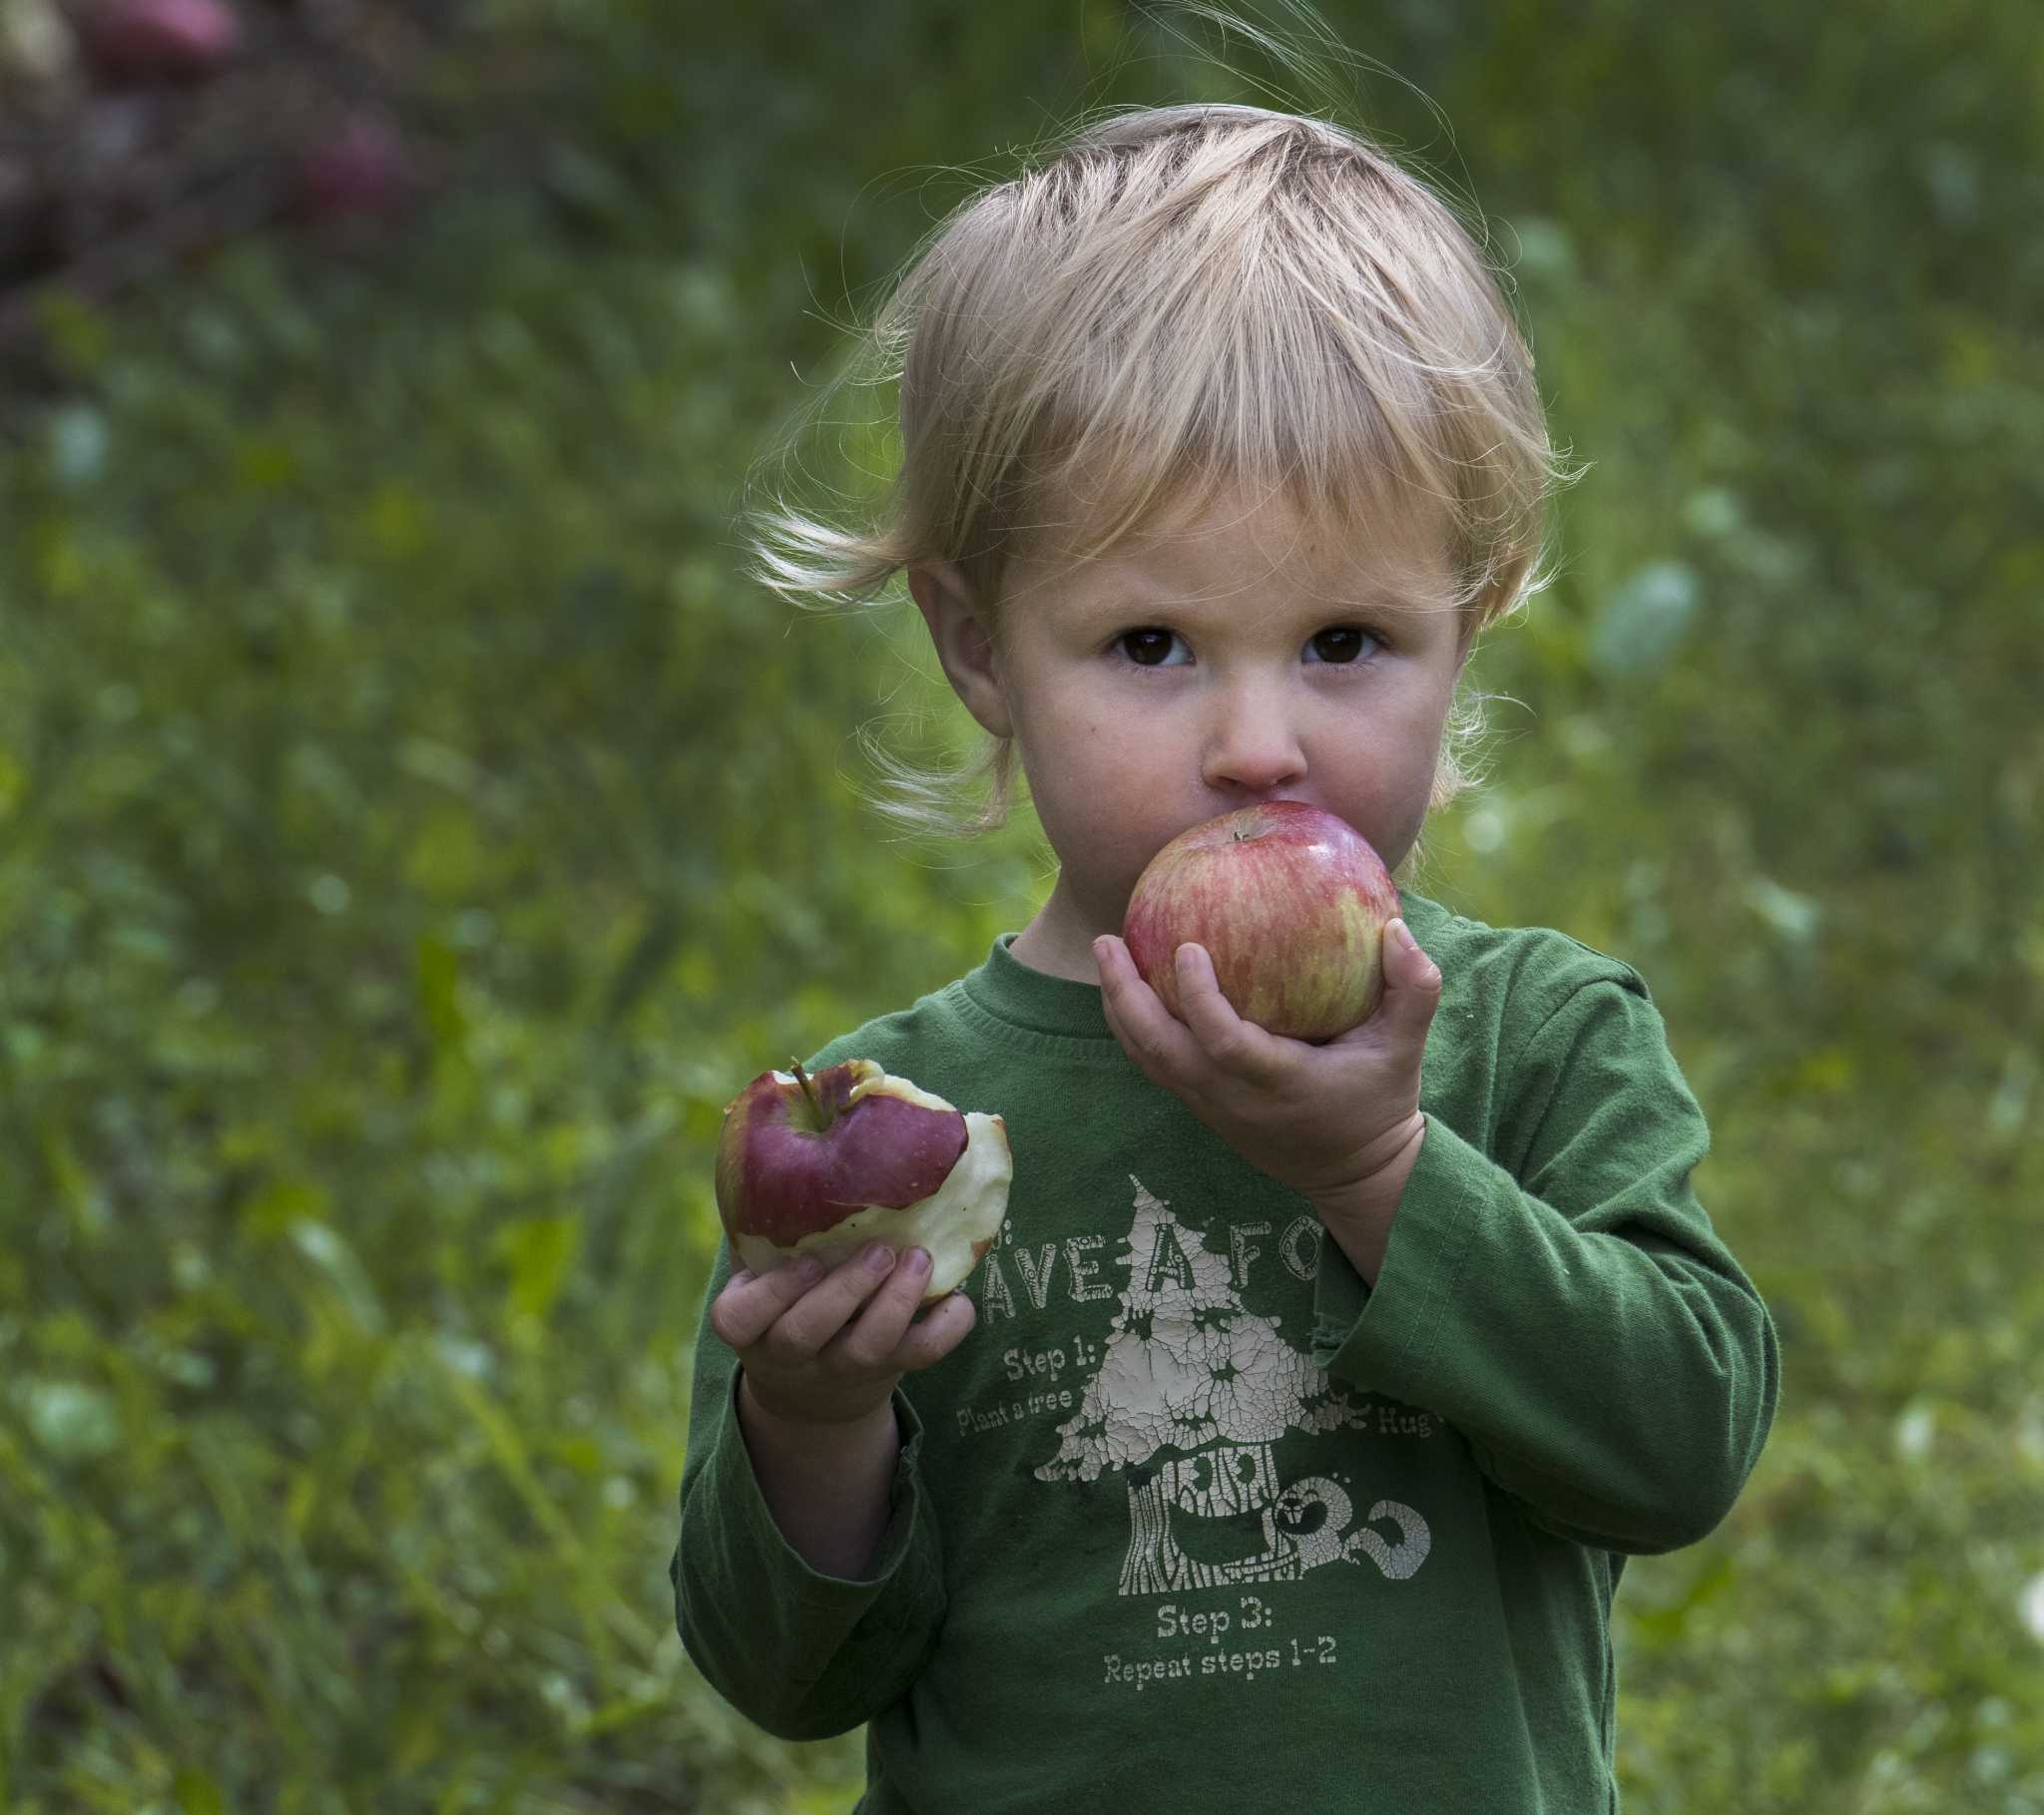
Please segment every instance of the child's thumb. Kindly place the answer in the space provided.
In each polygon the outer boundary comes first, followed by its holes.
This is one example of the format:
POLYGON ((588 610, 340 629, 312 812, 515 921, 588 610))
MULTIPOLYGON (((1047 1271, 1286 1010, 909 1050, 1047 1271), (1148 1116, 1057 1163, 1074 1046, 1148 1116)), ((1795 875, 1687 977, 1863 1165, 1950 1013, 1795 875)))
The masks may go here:
POLYGON ((1402 918, 1393 920, 1385 931, 1385 1007, 1395 1019, 1407 1023, 1423 1035, 1438 1007, 1443 982, 1439 969, 1418 944, 1402 918))

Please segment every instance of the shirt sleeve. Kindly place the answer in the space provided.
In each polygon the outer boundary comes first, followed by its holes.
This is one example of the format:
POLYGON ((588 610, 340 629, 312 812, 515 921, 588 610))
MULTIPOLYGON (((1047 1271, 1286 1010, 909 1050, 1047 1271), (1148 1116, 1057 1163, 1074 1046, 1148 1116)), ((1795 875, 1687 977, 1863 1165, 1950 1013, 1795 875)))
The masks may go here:
POLYGON ((1625 1554, 1665 1552, 1703 1539, 1729 1512, 1761 1454, 1779 1401, 1780 1353, 1771 1316, 1694 1195, 1690 1175, 1709 1147, 1706 1123, 1677 1066, 1644 985, 1631 975, 1582 984, 1537 1028, 1513 1070, 1492 1157, 1432 1114, 1372 1290, 1331 1240, 1322 1244, 1314 1358, 1331 1375, 1435 1411, 1464 1437, 1480 1470, 1542 1531, 1625 1554))
POLYGON ((710 1683, 746 1717, 776 1737, 810 1741, 850 1731, 905 1694, 934 1644, 946 1605, 937 1533, 919 1471, 923 1426, 898 1388, 892 1399, 902 1442, 889 1493, 889 1518, 866 1579, 851 1581, 818 1574, 785 1542, 764 1500, 738 1418, 738 1359, 709 1326, 707 1308, 731 1275, 729 1243, 721 1245, 699 1318, 689 1430, 680 1502, 680 1539, 670 1565, 678 1631, 687 1652, 710 1683))

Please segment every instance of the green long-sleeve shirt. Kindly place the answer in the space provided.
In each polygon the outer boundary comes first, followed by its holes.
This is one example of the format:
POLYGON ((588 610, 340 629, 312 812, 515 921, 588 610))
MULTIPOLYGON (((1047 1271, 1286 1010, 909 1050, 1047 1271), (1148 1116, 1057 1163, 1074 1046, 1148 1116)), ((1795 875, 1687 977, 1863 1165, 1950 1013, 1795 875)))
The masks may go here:
POLYGON ((702 1324, 673 1575, 683 1642, 708 1679, 760 1727, 790 1738, 820 1738, 869 1722, 866 1815, 1334 1808, 1377 1815, 1576 1815, 1616 1809, 1611 1605, 1626 1556, 1690 1545, 1723 1519, 1760 1455, 1778 1402, 1779 1352, 1769 1313, 1691 1191, 1709 1133, 1634 970, 1549 929, 1494 930, 1402 893, 1406 921, 1445 979, 1421 1074, 1426 1133, 1372 1290, 1300 1197, 1246 1162, 1129 1061, 1107 1027, 1098 988, 1028 970, 998 940, 980 969, 822 1049, 813 1067, 865 1056, 958 1106, 1004 1117, 1016 1163, 1006 1229, 969 1283, 978 1324, 942 1363, 904 1378, 893 1400, 902 1440, 885 1531, 866 1581, 820 1576, 785 1545, 762 1499, 735 1413, 735 1356, 702 1324))

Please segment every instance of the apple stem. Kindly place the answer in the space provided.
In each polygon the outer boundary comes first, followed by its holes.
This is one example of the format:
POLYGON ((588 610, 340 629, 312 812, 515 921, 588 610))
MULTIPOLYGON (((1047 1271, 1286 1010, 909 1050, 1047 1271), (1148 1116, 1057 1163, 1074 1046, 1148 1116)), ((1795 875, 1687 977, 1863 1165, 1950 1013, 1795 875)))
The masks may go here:
POLYGON ((791 1061, 794 1077, 801 1088, 815 1118, 819 1130, 827 1126, 828 1120, 808 1076, 797 1058, 791 1061))

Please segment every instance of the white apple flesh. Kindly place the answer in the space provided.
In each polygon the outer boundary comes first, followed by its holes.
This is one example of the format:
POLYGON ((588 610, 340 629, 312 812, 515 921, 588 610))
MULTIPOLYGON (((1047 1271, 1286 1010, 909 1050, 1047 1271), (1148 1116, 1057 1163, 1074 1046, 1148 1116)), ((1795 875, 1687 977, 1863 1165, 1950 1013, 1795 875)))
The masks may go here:
POLYGON ((921 1302, 930 1303, 956 1289, 972 1272, 1001 1229, 1013 1167, 1004 1122, 998 1115, 958 1112, 951 1104, 864 1059, 817 1071, 763 1072, 727 1107, 719 1137, 715 1188, 721 1217, 737 1260, 758 1274, 812 1256, 831 1268, 876 1238, 900 1252, 922 1246, 933 1262, 921 1302))
POLYGON ((1208 950, 1221 992, 1240 1016, 1271 1032, 1313 1042, 1332 1038, 1365 1021, 1380 999, 1382 930, 1400 911, 1396 889, 1374 847, 1343 819, 1303 802, 1278 800, 1241 809, 1191 827, 1157 851, 1133 887, 1122 935, 1138 971, 1176 1017, 1183 1018, 1176 962, 1179 945, 1195 942, 1208 950))

